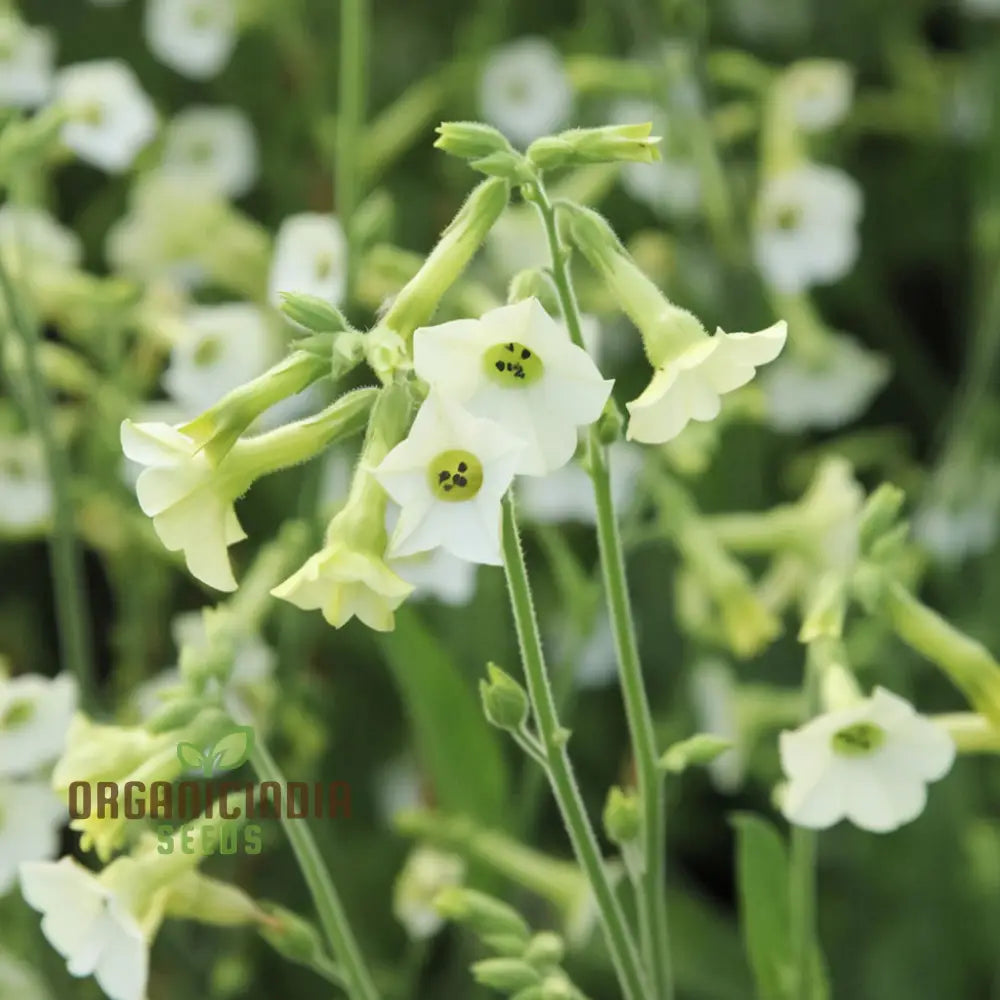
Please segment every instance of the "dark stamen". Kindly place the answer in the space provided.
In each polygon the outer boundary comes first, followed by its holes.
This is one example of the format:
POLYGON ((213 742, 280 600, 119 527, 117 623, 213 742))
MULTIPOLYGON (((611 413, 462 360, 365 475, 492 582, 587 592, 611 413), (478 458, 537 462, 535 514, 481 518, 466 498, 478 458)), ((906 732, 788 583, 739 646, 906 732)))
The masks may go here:
POLYGON ((449 478, 450 474, 448 470, 441 470, 438 475, 438 479, 439 483, 443 483, 449 478))
POLYGON ((466 462, 460 462, 458 465, 458 471, 463 474, 468 468, 466 462))

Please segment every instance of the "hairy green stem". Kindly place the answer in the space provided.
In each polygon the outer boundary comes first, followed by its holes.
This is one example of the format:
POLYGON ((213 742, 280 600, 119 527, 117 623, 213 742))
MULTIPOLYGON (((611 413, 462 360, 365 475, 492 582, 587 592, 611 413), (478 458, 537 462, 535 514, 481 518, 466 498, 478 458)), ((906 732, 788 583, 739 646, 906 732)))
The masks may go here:
POLYGON ((38 363, 39 330, 34 319, 28 317, 6 266, 0 260, 0 280, 10 322, 22 342, 30 417, 41 442, 53 497, 53 530, 49 540, 50 558, 54 586, 58 635, 61 661, 76 677, 84 706, 91 701, 94 683, 91 630, 86 598, 86 586, 81 556, 76 539, 69 464, 64 451, 55 436, 52 403, 38 363))
MULTIPOLYGON (((613 633, 642 806, 643 877, 637 887, 641 933, 644 944, 645 960, 658 1000, 672 1000, 674 989, 666 905, 665 863, 666 847, 666 810, 664 785, 658 767, 654 724, 642 674, 626 577, 623 550, 612 497, 608 457, 596 426, 592 426, 587 448, 596 506, 599 552, 607 604, 613 633)), ((552 260, 552 272, 565 321, 571 337, 576 345, 583 347, 580 314, 567 263, 567 253, 559 238, 553 207, 540 181, 535 202, 545 226, 552 260)))
MULTIPOLYGON (((339 896, 307 822, 283 817, 281 822, 294 852, 300 869, 309 889, 323 929, 351 1000, 379 1000, 379 996, 354 936, 339 896)), ((256 741, 250 760, 255 771, 261 781, 274 781, 285 784, 284 776, 267 750, 260 741, 256 741)))
POLYGON ((545 755, 547 775, 577 858, 591 885, 609 950, 626 1000, 647 1000, 650 996, 641 965, 622 909, 612 889, 600 850, 573 773, 566 746, 569 734, 560 723, 546 667, 531 595, 529 580, 518 533, 512 498, 508 495, 503 504, 503 551, 505 572, 529 695, 545 755))

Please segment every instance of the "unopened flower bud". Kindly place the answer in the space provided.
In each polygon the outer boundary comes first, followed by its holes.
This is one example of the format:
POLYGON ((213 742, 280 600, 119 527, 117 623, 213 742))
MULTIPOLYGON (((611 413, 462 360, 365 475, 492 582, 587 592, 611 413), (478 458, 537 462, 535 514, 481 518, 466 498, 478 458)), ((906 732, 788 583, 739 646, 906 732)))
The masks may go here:
POLYGON ((543 969, 559 965, 563 960, 565 953, 565 944, 560 936, 552 932, 542 932, 535 935, 524 952, 523 956, 526 961, 538 968, 543 969))
POLYGON ((541 976, 534 967, 521 959, 500 957, 487 959, 474 963, 471 970, 476 981, 481 984, 506 993, 512 993, 541 983, 541 976))
POLYGON ((529 704, 526 692, 511 676, 491 662, 487 667, 489 680, 480 681, 480 692, 485 713, 488 720, 492 725, 505 730, 517 731, 523 726, 528 716, 529 704))
POLYGON ((437 127, 438 138, 434 143, 435 147, 462 159, 473 160, 482 158, 498 152, 514 152, 513 148, 504 135, 492 126, 478 122, 457 121, 459 122, 445 122, 437 127))
POLYGON ((894 524, 898 517, 906 496, 897 486, 890 483, 883 483, 869 497, 862 511, 859 532, 862 552, 869 552, 873 546, 894 524))
POLYGON ((542 170, 593 163, 630 161, 637 162, 653 162, 661 158, 655 145, 661 140, 651 135, 651 122, 637 124, 628 124, 569 130, 554 136, 541 138, 532 143, 527 150, 527 158, 532 165, 542 170))
POLYGON ((662 770, 679 775, 693 765, 708 765, 723 753, 732 748, 732 741, 710 733, 699 733, 669 747, 659 760, 659 766, 662 770))
POLYGON ((288 318, 309 330, 317 333, 342 331, 348 329, 349 325, 340 311, 326 300, 310 294, 294 292, 280 292, 280 309, 288 318))
POLYGON ((501 935, 520 940, 523 949, 530 939, 530 929, 518 912, 508 905, 483 893, 467 889, 455 887, 442 891, 435 900, 435 907, 444 917, 466 923, 480 936, 501 935))
POLYGON ((640 834, 641 824, 639 798, 633 790, 624 790, 617 786, 612 786, 609 791, 602 817, 604 827, 609 839, 614 843, 622 845, 635 841, 640 834))

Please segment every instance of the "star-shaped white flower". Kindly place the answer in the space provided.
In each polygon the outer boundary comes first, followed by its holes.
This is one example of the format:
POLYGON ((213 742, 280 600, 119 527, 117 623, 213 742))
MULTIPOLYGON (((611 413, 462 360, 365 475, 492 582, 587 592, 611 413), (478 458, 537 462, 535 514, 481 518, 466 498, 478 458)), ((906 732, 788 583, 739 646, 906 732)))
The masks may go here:
POLYGON ((236 0, 149 0, 146 9, 145 36, 151 52, 161 62, 187 77, 203 80, 217 75, 228 62, 236 43, 236 0))
POLYGON ((139 922, 123 898, 71 858, 65 857, 58 862, 25 862, 20 869, 21 890, 25 900, 33 908, 43 914, 42 930, 51 945, 66 961, 70 974, 77 977, 94 976, 98 984, 110 1000, 144 1000, 148 975, 148 945, 139 922))
POLYGON ((187 315, 184 332, 171 351, 170 362, 163 376, 163 385, 172 398, 181 404, 188 416, 193 417, 210 407, 228 392, 261 374, 279 358, 279 342, 263 311, 256 306, 246 303, 227 303, 196 308, 187 315))
POLYGON ((751 381, 758 367, 773 360, 783 348, 787 333, 787 323, 780 321, 758 333, 726 333, 719 328, 714 336, 705 335, 671 358, 661 362, 648 386, 638 398, 626 405, 630 415, 627 438, 646 443, 663 443, 677 436, 691 420, 710 421, 717 417, 721 408, 721 396, 751 381))
POLYGON ((4 896, 16 883, 20 863, 48 859, 57 853, 60 840, 60 830, 66 818, 66 807, 46 783, 34 781, 12 782, 0 781, 0 897, 4 896))
POLYGON ((765 394, 769 421, 778 430, 788 432, 812 428, 833 429, 851 422, 860 416, 889 379, 892 369, 884 356, 868 350, 846 335, 836 335, 830 338, 828 350, 815 359, 790 354, 777 361, 761 376, 761 386, 765 394))
POLYGON ((542 136, 554 131, 568 119, 573 104, 573 91, 558 51, 549 41, 539 37, 525 37, 494 50, 486 61, 480 84, 480 104, 484 118, 515 142, 525 145, 542 136))
POLYGON ((753 242, 756 263, 766 282, 779 291, 787 293, 799 292, 814 285, 834 282, 844 276, 854 264, 859 250, 858 225, 862 210, 862 195, 857 183, 846 173, 834 167, 806 164, 773 176, 765 185, 758 199, 753 242))
POLYGON ((781 765, 789 781, 782 806, 785 816, 796 825, 822 830, 845 818, 861 828, 875 832, 888 832, 915 819, 926 805, 926 784, 940 779, 950 770, 955 756, 955 745, 944 729, 917 713, 907 701, 883 688, 876 688, 872 696, 855 706, 821 715, 794 731, 784 731, 780 738, 781 765))
POLYGON ((781 82, 782 94, 788 102, 796 124, 805 132, 817 132, 831 128, 840 122, 849 111, 853 97, 853 76, 849 66, 837 60, 827 59, 810 59, 795 63, 786 72, 781 82))
POLYGON ((273 595, 306 610, 320 610, 327 622, 339 629, 354 616, 375 631, 390 631, 394 624, 394 612, 414 588, 403 580, 375 555, 352 547, 351 539, 336 539, 309 558, 299 570, 272 591, 273 595))
POLYGON ((0 680, 0 777, 28 775, 58 757, 63 750, 68 729, 75 710, 77 694, 75 682, 71 675, 63 674, 51 679, 37 674, 23 674, 13 678, 0 680))
POLYGON ((233 475, 226 474, 225 459, 219 468, 213 468, 195 441, 169 425, 152 423, 136 424, 126 420, 121 427, 121 444, 126 457, 147 467, 137 478, 136 492, 140 507, 150 517, 161 541, 169 551, 183 551, 188 570, 204 583, 224 591, 233 591, 237 586, 228 555, 227 547, 247 537, 235 514, 234 502, 249 486, 252 480, 241 470, 233 475))
POLYGON ((311 213, 303 213, 286 218, 282 223, 277 234, 269 282, 269 297, 273 304, 280 304, 280 292, 294 292, 313 295, 335 305, 341 304, 346 290, 347 242, 341 225, 334 216, 311 213))
POLYGON ((496 565, 502 564, 500 502, 512 482, 524 444, 495 422, 475 417, 450 400, 433 391, 419 410, 407 439, 397 445, 373 471, 377 479, 401 511, 387 554, 391 559, 442 547, 464 560, 496 565))
POLYGON ((190 106, 176 115, 166 127, 163 156, 160 168, 164 175, 188 184, 203 185, 210 191, 232 198, 239 198, 250 190, 257 176, 258 156, 255 134, 248 118, 240 109, 234 107, 190 106))
POLYGON ((577 428, 593 423, 600 415, 614 382, 604 379, 585 350, 573 344, 564 328, 549 316, 535 298, 486 312, 479 320, 459 320, 417 330, 414 336, 414 367, 417 374, 442 395, 464 405, 471 414, 492 419, 525 442, 517 473, 543 476, 567 464, 577 447, 577 428))
POLYGON ((444 919, 434 906, 434 900, 444 889, 461 884, 464 879, 466 867, 464 862, 460 857, 426 846, 418 846, 411 853, 396 880, 393 896, 393 912, 412 940, 422 940, 432 937, 444 925, 444 919))
POLYGON ((28 26, 10 10, 0 15, 0 106, 7 107, 32 108, 43 104, 49 97, 52 85, 55 43, 48 29, 28 26))
POLYGON ((157 125, 156 111, 129 66, 120 60, 103 60, 75 64, 60 70, 56 77, 55 100, 69 115, 61 134, 62 141, 83 160, 110 173, 118 173, 125 170, 156 133, 157 125))

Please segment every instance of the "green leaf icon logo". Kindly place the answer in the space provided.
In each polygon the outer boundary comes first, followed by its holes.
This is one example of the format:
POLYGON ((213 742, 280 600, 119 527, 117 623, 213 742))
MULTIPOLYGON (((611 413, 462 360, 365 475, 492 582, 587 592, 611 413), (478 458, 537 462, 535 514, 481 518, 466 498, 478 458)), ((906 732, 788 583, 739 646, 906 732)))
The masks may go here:
POLYGON ((253 750, 253 730, 249 727, 237 727, 218 741, 215 745, 201 750, 191 742, 180 742, 177 747, 178 758, 188 771, 200 771, 204 777, 211 778, 216 772, 235 769, 247 760, 253 750))

